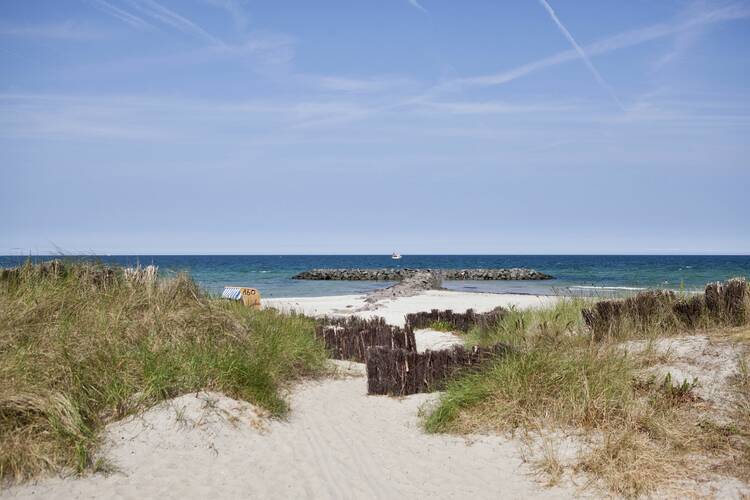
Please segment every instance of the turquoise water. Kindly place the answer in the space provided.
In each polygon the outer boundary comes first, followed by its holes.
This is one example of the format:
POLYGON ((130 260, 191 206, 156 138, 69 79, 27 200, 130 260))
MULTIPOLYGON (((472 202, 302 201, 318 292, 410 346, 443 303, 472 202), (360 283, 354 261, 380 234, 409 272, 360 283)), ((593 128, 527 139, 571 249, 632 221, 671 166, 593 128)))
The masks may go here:
MULTIPOLYGON (((406 255, 398 262, 387 256, 344 255, 308 256, 283 255, 279 256, 166 256, 132 255, 128 256, 64 257, 94 259, 122 265, 153 264, 159 266, 161 275, 187 271, 204 287, 213 292, 218 292, 226 285, 244 285, 259 288, 264 297, 317 296, 361 293, 385 286, 387 282, 352 282, 291 280, 291 276, 301 271, 313 268, 380 268, 395 267, 418 268, 483 268, 528 267, 553 275, 556 279, 548 281, 490 282, 445 282, 444 287, 457 290, 539 294, 572 293, 576 294, 611 293, 649 287, 676 289, 700 289, 708 282, 736 276, 743 276, 750 279, 750 256, 627 256, 589 255, 585 256, 523 255, 406 255)), ((21 264, 27 257, 13 256, 0 256, 0 268, 21 264)), ((31 259, 42 260, 54 258, 45 256, 31 259)))

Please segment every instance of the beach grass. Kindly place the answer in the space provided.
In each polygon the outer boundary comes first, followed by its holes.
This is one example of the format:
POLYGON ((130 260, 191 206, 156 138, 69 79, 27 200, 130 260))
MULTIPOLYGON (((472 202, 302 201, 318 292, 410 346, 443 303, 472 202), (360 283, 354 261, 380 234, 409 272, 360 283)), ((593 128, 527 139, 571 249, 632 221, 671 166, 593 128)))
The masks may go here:
POLYGON ((432 330, 444 332, 452 332, 457 329, 449 322, 440 320, 437 320, 429 324, 428 328, 432 330))
POLYGON ((149 283, 126 280, 122 271, 85 263, 69 263, 59 272, 41 273, 38 266, 27 264, 20 272, 0 282, 0 404, 0 478, 18 482, 44 472, 66 470, 81 472, 99 467, 95 457, 103 426, 177 395, 207 389, 252 402, 272 416, 283 416, 289 408, 281 393, 287 381, 324 372, 327 352, 314 335, 314 320, 300 316, 282 315, 271 310, 255 310, 205 295, 187 275, 149 283))
MULTIPOLYGON (((581 319, 581 309, 591 305, 591 300, 562 298, 552 307, 542 309, 510 310, 495 324, 474 329, 467 334, 467 343, 485 345, 502 342, 514 347, 511 353, 491 364, 452 380, 435 408, 426 414, 424 424, 427 431, 464 434, 487 431, 522 435, 526 439, 543 443, 538 465, 552 483, 560 477, 562 468, 549 439, 550 435, 574 436, 582 446, 567 466, 573 472, 585 472, 613 494, 634 497, 650 493, 671 480, 680 477, 696 477, 716 471, 746 479, 750 468, 750 400, 746 356, 749 349, 740 349, 746 358, 727 359, 728 363, 740 363, 740 376, 731 382, 731 410, 720 416, 696 396, 694 388, 701 381, 674 381, 669 374, 663 377, 647 376, 648 369, 663 361, 648 348, 637 355, 625 348, 623 339, 650 344, 659 336, 655 329, 622 331, 620 337, 595 341, 581 319)), ((738 343, 741 334, 738 329, 717 327, 700 333, 738 343)), ((673 328, 663 335, 680 335, 673 328)))

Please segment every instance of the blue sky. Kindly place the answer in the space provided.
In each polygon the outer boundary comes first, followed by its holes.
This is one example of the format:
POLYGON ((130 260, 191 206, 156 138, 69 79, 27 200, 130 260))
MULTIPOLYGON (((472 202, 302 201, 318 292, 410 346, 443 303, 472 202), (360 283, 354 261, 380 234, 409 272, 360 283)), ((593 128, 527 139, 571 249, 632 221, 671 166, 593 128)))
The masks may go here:
POLYGON ((511 0, 507 1, 365 0, 305 2, 222 0, 1 0, 0 5, 0 253, 389 253, 395 249, 406 253, 750 253, 750 145, 750 1, 511 0))

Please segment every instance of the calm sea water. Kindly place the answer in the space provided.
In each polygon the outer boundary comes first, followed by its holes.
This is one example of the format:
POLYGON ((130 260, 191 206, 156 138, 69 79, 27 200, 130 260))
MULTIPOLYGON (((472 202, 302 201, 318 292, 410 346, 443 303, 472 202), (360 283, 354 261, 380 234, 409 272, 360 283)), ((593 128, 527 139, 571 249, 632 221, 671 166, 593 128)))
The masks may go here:
MULTIPOLYGON (((736 276, 750 277, 750 256, 627 256, 481 255, 405 255, 401 261, 394 261, 388 256, 340 255, 312 256, 200 256, 132 255, 128 256, 64 257, 73 259, 84 258, 128 266, 153 264, 159 266, 161 275, 187 271, 204 287, 213 292, 220 292, 224 285, 244 285, 259 288, 264 297, 283 297, 351 294, 361 293, 385 286, 385 282, 352 282, 292 280, 291 276, 301 271, 319 267, 342 268, 380 268, 397 267, 420 268, 485 268, 528 267, 555 276, 554 280, 547 281, 491 282, 445 282, 446 288, 459 290, 540 294, 577 293, 612 293, 648 287, 691 290, 701 288, 708 282, 736 276)), ((21 263, 28 257, 0 256, 0 267, 10 267, 21 263)), ((31 257, 38 261, 55 257, 31 257)))

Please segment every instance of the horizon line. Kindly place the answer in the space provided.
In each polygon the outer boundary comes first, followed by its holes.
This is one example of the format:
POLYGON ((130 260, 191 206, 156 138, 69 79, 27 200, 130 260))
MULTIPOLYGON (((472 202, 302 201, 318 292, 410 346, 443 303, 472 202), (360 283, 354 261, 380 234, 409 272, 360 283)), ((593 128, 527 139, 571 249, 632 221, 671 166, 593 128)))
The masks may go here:
MULTIPOLYGON (((241 253, 149 253, 101 253, 79 254, 49 253, 27 254, 4 254, 0 257, 129 257, 149 256, 180 257, 200 256, 235 257, 270 256, 289 256, 293 257, 322 256, 390 256, 390 253, 241 253)), ((750 257, 750 252, 740 253, 731 252, 725 253, 702 252, 698 253, 644 253, 629 253, 429 253, 401 253, 401 257, 462 256, 562 256, 564 257, 585 256, 640 256, 644 257, 653 256, 668 256, 679 257, 702 256, 733 257, 750 257)))

